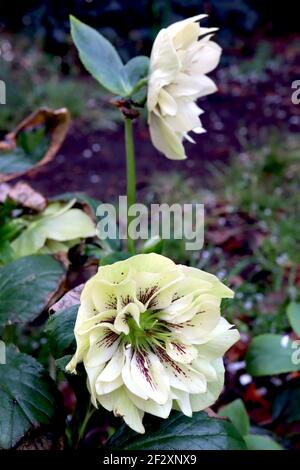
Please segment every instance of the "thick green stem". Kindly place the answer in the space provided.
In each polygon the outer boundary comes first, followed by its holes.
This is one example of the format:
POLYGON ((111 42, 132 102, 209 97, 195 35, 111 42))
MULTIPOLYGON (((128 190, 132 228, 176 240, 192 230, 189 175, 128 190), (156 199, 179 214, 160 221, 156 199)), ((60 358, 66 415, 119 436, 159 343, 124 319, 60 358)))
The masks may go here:
MULTIPOLYGON (((135 203, 136 197, 136 181, 135 160, 135 156, 133 136, 133 128, 131 119, 125 118, 125 136, 126 156, 127 178, 127 199, 128 211, 131 206, 135 203)), ((127 214, 127 247, 129 252, 133 254, 135 253, 135 245, 134 240, 130 237, 129 230, 129 226, 132 218, 127 214)))

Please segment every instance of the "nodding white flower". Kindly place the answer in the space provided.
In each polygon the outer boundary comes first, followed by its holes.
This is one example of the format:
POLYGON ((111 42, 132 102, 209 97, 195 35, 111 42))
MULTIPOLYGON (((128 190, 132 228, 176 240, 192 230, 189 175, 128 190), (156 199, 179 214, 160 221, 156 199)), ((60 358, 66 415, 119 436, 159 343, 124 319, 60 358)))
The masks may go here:
POLYGON ((140 433, 144 432, 142 421, 145 412, 164 418, 168 417, 172 408, 179 409, 188 416, 213 404, 221 393, 224 381, 223 354, 239 339, 239 334, 220 314, 221 298, 233 297, 233 292, 212 275, 194 268, 178 265, 166 257, 155 254, 141 254, 108 266, 100 267, 98 273, 87 282, 83 290, 75 328, 77 351, 67 367, 68 371, 75 372, 77 363, 83 362, 88 376, 87 382, 93 404, 96 408, 99 404, 117 416, 121 416, 130 427, 140 433))
POLYGON ((206 74, 213 70, 218 64, 222 50, 215 42, 211 41, 211 34, 216 28, 202 28, 197 21, 208 15, 199 15, 194 17, 178 22, 160 31, 154 42, 150 59, 147 105, 148 109, 148 121, 153 145, 167 157, 171 159, 186 159, 185 150, 182 142, 184 138, 194 143, 194 140, 187 134, 191 131, 199 134, 204 132, 199 116, 204 112, 194 103, 197 99, 216 91, 216 85, 206 74))

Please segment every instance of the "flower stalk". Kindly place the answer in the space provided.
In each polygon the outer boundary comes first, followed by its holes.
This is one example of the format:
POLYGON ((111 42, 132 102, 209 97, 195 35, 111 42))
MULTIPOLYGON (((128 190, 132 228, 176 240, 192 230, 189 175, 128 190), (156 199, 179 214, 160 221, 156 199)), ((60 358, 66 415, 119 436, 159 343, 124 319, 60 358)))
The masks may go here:
POLYGON ((135 252, 135 245, 134 240, 130 237, 129 228, 130 223, 132 219, 129 215, 130 207, 135 203, 136 199, 136 180, 135 157, 135 153, 133 135, 133 130, 132 119, 128 118, 125 118, 125 137, 126 159, 127 188, 127 203, 128 207, 127 214, 127 246, 128 252, 134 254, 135 252))

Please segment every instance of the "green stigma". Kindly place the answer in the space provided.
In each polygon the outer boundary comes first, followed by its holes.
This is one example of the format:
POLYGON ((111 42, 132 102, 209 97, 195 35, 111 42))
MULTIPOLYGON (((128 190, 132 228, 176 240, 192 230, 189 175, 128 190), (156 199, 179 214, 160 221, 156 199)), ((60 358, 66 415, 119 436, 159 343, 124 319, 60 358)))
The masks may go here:
POLYGON ((123 334, 122 341, 126 344, 131 344, 134 349, 143 350, 149 350, 152 346, 156 346, 164 344, 172 334, 164 322, 161 321, 158 317, 158 312, 148 310, 140 314, 140 323, 138 326, 133 317, 129 316, 127 320, 127 323, 129 327, 129 332, 127 335, 123 334))

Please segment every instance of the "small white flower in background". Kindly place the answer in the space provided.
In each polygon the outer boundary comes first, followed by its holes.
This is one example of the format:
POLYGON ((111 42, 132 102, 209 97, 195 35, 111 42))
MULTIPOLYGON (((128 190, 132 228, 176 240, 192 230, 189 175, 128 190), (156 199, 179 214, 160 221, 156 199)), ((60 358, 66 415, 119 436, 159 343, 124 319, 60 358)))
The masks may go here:
POLYGON ((220 305, 222 298, 233 298, 233 292, 212 275, 197 269, 176 264, 168 258, 155 254, 141 254, 108 266, 100 267, 98 273, 87 282, 83 290, 75 328, 77 350, 66 370, 75 373, 78 362, 83 362, 88 376, 88 386, 94 406, 100 404, 117 416, 121 416, 130 427, 140 433, 144 432, 142 421, 145 412, 164 418, 168 417, 172 408, 179 409, 188 416, 213 404, 221 393, 224 382, 224 369, 222 356, 239 338, 239 333, 220 315, 220 305))
POLYGON ((76 200, 73 200, 68 203, 54 202, 49 204, 45 210, 39 214, 22 219, 25 228, 21 233, 11 244, 14 254, 16 258, 37 253, 41 254, 62 252, 66 252, 82 238, 93 237, 96 233, 96 228, 95 224, 92 220, 83 210, 71 207, 75 204, 76 200))
POLYGON ((211 41, 211 34, 216 28, 202 28, 197 21, 201 19, 207 15, 199 15, 194 17, 178 22, 160 31, 154 42, 150 58, 147 105, 148 109, 148 119, 153 145, 167 157, 171 159, 186 159, 184 147, 182 142, 184 138, 194 143, 194 140, 187 134, 191 131, 199 134, 204 132, 199 116, 204 112, 194 103, 197 99, 216 91, 216 85, 206 74, 213 70, 218 64, 222 50, 215 42, 211 41))

